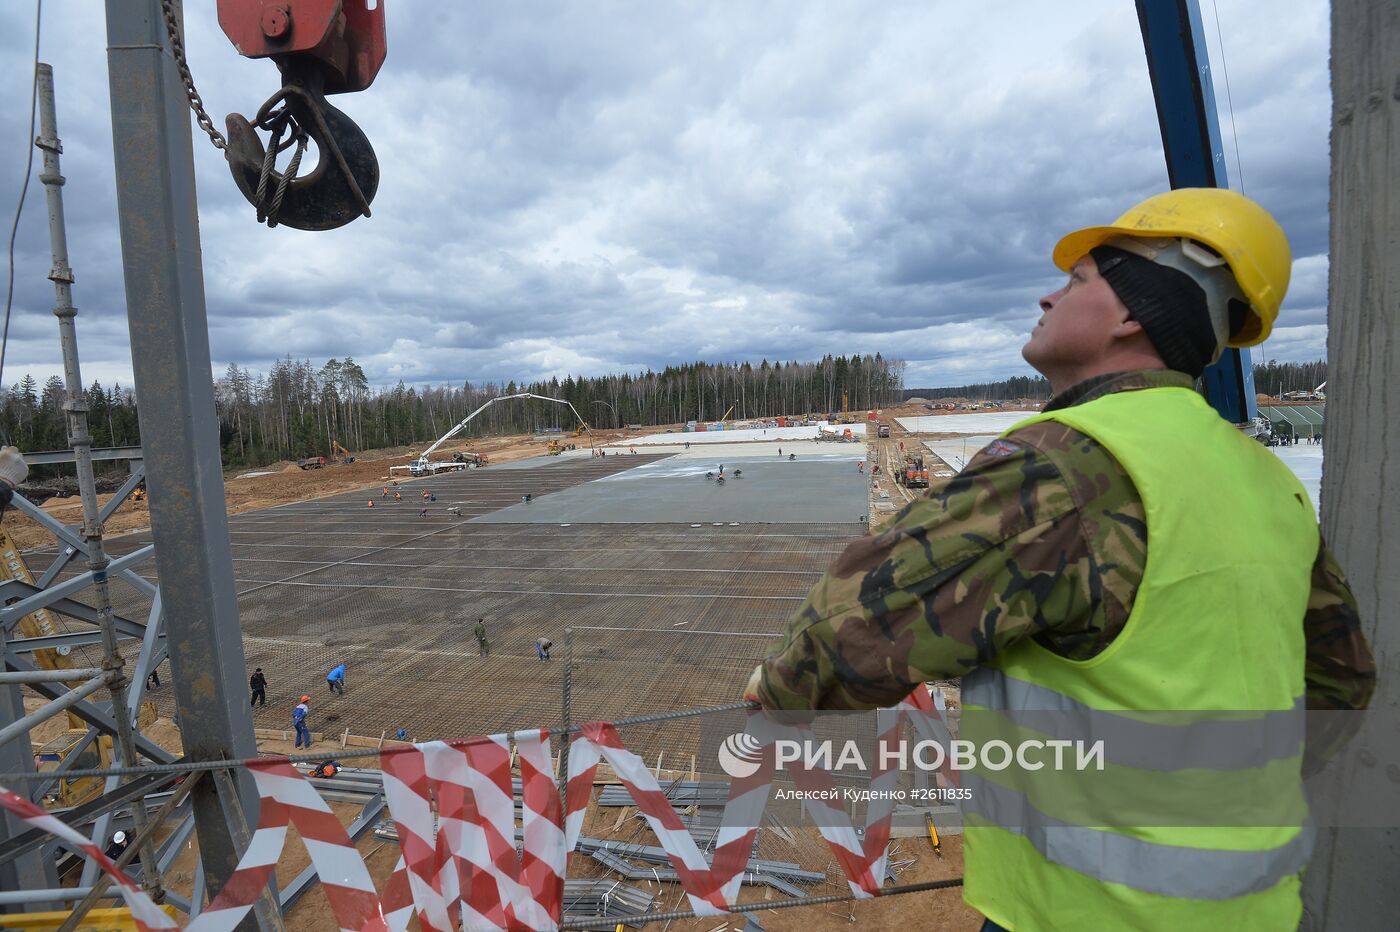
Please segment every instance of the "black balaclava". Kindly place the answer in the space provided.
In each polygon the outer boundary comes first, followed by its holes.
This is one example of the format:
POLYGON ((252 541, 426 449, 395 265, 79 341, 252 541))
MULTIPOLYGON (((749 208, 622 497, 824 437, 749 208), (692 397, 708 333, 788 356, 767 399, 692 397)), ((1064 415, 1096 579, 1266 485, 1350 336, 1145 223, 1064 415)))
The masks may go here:
POLYGON ((1168 367, 1198 379, 1216 354, 1216 337, 1211 323, 1205 291, 1185 273, 1113 246, 1101 245, 1089 251, 1099 271, 1134 319, 1140 323, 1150 341, 1168 367))

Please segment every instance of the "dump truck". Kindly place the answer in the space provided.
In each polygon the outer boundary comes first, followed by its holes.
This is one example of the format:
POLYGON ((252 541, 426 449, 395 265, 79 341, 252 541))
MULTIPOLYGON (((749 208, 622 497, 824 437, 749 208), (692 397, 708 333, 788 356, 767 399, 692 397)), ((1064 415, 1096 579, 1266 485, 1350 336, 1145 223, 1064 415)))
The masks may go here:
POLYGON ((896 471, 895 478, 897 483, 908 488, 929 488, 930 478, 929 470, 922 456, 905 453, 901 467, 896 471))
POLYGON ((877 436, 881 438, 888 438, 891 432, 890 425, 881 421, 877 426, 877 436))
POLYGON ((323 468, 326 464, 326 458, 321 456, 300 459, 297 464, 300 469, 305 470, 318 469, 323 468))

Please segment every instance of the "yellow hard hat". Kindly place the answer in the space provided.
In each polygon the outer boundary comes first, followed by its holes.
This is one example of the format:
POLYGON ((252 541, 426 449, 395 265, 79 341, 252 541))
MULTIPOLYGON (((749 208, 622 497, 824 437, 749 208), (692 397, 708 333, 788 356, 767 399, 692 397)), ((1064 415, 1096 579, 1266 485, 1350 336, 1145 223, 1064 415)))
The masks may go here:
POLYGON ((1216 188, 1181 188, 1148 198, 1121 215, 1112 226, 1089 227, 1065 235, 1054 248, 1052 258, 1057 267, 1068 272, 1074 263, 1111 238, 1123 236, 1153 238, 1179 237, 1197 241, 1218 253, 1226 262, 1250 306, 1244 322, 1227 341, 1230 347, 1256 346, 1269 336, 1288 286, 1291 273, 1291 251, 1285 234, 1275 219, 1260 205, 1237 192, 1216 188))

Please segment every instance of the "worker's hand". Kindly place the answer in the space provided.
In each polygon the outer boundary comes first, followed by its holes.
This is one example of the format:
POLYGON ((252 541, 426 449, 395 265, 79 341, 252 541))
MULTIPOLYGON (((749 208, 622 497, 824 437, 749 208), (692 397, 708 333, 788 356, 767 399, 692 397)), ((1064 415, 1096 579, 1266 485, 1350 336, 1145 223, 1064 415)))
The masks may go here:
POLYGON ((28 467, 18 449, 13 446, 6 446, 0 449, 0 480, 13 488, 24 482, 28 474, 28 467))
POLYGON ((762 671, 762 666, 760 663, 753 671, 743 691, 742 700, 750 702, 758 702, 759 698, 758 694, 761 683, 762 671))

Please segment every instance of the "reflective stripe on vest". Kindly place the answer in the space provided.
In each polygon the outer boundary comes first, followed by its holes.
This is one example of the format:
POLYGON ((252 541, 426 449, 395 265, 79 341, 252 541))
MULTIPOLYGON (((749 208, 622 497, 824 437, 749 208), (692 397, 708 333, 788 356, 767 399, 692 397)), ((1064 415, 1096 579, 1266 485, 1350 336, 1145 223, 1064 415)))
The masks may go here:
POLYGON ((1168 771, 1199 769, 1227 771, 1262 767, 1277 759, 1297 757, 1304 742, 1305 697, 1299 696, 1289 709, 1258 712, 1245 717, 1184 713, 1147 713, 1129 716, 1094 708, 1048 688, 1015 678, 994 667, 984 667, 962 678, 962 699, 966 705, 1005 712, 1012 723, 1043 734, 1048 738, 1073 741, 1103 740, 1105 761, 1145 770, 1168 771))
POLYGON ((1268 890, 1306 866, 1315 842, 1315 829, 1307 826, 1281 847, 1256 851, 1240 851, 1158 844, 1110 831, 1067 825, 1025 805, 1023 797, 973 773, 963 773, 961 786, 971 791, 979 816, 969 819, 967 826, 974 826, 977 818, 986 818, 998 828, 1025 837, 1044 858, 1101 881, 1117 883, 1160 896, 1206 900, 1225 900, 1268 890))

